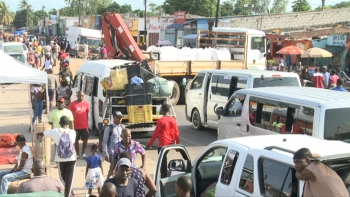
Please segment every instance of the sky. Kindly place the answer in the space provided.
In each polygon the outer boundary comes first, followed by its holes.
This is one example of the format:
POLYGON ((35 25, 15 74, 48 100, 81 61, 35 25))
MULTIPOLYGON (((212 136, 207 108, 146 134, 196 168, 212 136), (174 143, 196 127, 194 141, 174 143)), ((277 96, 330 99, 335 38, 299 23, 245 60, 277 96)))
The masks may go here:
MULTIPOLYGON (((34 10, 38 10, 42 9, 42 7, 44 4, 46 8, 46 12, 54 8, 59 9, 66 6, 67 5, 64 0, 28 0, 29 4, 33 6, 34 10)), ((135 9, 143 9, 144 7, 144 3, 143 5, 144 0, 117 0, 116 2, 119 4, 131 4, 132 8, 135 9)), ((18 9, 19 3, 22 0, 5 0, 6 4, 10 6, 10 10, 12 11, 16 11, 18 9)), ((309 0, 310 5, 314 8, 315 8, 321 5, 321 0, 309 0)), ((333 5, 340 2, 344 1, 346 0, 325 0, 325 5, 333 5)), ((152 3, 159 5, 164 4, 162 3, 166 0, 147 0, 147 4, 152 3)), ((293 0, 289 0, 289 3, 287 7, 287 11, 291 11, 293 9, 291 8, 293 0)), ((221 2, 226 1, 230 1, 228 0, 221 0, 221 2)), ((273 0, 270 1, 273 2, 273 0)))

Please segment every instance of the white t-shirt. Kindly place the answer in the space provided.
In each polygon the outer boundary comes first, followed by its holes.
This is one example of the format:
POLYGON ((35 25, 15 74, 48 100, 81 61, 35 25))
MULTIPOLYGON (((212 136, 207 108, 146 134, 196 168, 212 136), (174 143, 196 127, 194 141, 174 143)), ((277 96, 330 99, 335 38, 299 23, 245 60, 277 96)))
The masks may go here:
POLYGON ((45 70, 53 69, 52 68, 52 63, 51 65, 52 60, 49 60, 45 59, 45 70))
POLYGON ((33 159, 32 150, 26 145, 20 150, 19 155, 17 161, 17 166, 20 166, 21 156, 23 152, 24 152, 28 154, 28 158, 27 158, 23 167, 23 170, 21 171, 27 172, 25 173, 31 174, 32 172, 31 168, 32 170, 33 159))
POLYGON ((87 53, 88 53, 88 44, 84 44, 84 52, 87 53))
MULTIPOLYGON (((45 133, 43 134, 48 137, 51 137, 54 142, 56 145, 58 147, 61 136, 61 134, 58 129, 54 129, 43 132, 45 133)), ((58 156, 58 152, 56 149, 55 157, 55 161, 58 162, 62 162, 75 161, 76 159, 76 153, 75 153, 69 158, 62 158, 58 156)), ((72 142, 73 143, 74 143, 76 138, 76 134, 75 130, 59 128, 62 132, 69 132, 70 130, 69 136, 72 142)))

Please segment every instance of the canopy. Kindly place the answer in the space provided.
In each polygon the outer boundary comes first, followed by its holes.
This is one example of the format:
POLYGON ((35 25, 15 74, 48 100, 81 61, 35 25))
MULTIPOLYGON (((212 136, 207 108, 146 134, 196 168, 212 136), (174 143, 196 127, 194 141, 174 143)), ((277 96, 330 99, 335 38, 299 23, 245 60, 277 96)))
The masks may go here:
POLYGON ((294 46, 289 46, 285 47, 281 49, 277 52, 275 53, 279 54, 292 55, 299 55, 304 53, 304 50, 298 47, 294 46))
POLYGON ((18 61, 7 54, 4 51, 0 50, 0 58, 1 62, 0 71, 0 83, 12 83, 33 84, 47 84, 47 73, 25 65, 21 62, 18 61))
POLYGON ((345 47, 343 46, 331 46, 327 45, 325 49, 324 47, 324 49, 333 54, 336 54, 341 52, 341 51, 345 50, 345 47))
POLYGON ((333 54, 325 50, 320 48, 314 47, 315 48, 311 48, 305 51, 301 56, 303 58, 321 58, 332 57, 333 55, 333 54))
POLYGON ((184 25, 197 21, 195 20, 189 20, 191 21, 187 21, 183 23, 170 24, 172 25, 167 26, 167 29, 175 29, 180 28, 180 29, 184 27, 184 25))

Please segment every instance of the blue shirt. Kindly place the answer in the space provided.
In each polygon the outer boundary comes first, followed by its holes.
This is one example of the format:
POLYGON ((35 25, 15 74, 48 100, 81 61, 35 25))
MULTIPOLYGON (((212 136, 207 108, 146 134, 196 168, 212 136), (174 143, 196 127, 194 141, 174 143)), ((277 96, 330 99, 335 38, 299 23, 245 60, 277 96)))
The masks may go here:
POLYGON ((325 84, 324 86, 327 90, 328 87, 330 75, 330 73, 328 72, 324 73, 322 73, 324 77, 324 82, 325 84))
POLYGON ((338 91, 349 92, 347 90, 340 86, 337 86, 337 87, 330 89, 333 90, 338 91))
POLYGON ((90 169, 96 168, 100 167, 100 165, 102 161, 102 157, 99 155, 92 155, 94 156, 90 156, 86 158, 86 161, 89 166, 90 169))

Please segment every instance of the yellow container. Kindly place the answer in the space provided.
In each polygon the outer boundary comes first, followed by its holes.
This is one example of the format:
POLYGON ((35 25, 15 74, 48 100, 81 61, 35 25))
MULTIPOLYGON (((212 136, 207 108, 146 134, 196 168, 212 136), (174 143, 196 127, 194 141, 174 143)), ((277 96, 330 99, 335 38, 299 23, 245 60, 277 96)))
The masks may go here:
POLYGON ((149 122, 152 122, 152 105, 133 105, 131 106, 127 106, 128 117, 129 123, 149 122))

